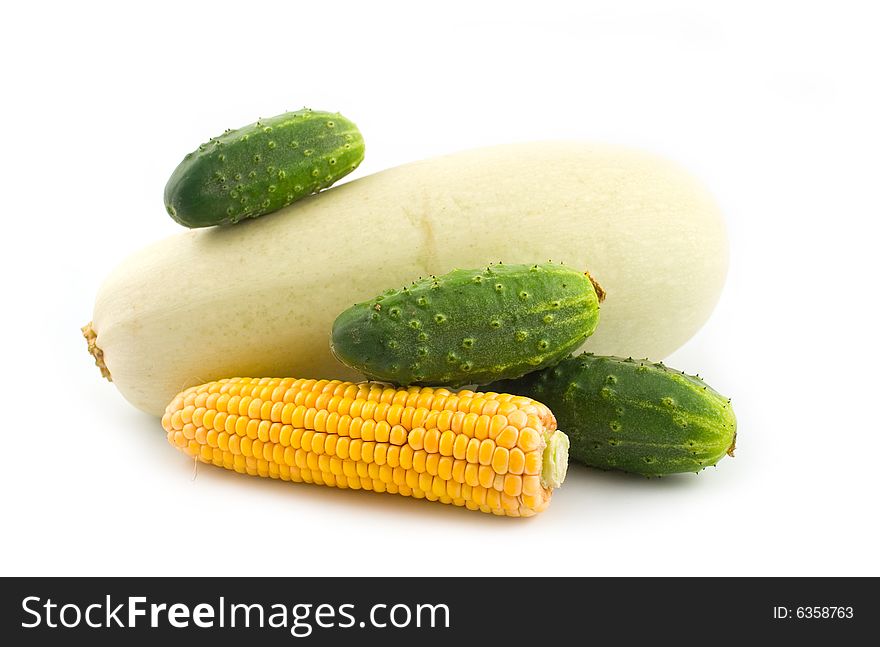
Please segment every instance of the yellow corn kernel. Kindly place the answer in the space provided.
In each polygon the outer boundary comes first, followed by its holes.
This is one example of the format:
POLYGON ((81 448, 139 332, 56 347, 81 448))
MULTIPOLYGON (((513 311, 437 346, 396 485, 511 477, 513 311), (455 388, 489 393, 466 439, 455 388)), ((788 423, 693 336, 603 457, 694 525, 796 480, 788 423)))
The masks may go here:
POLYGON ((362 426, 364 421, 360 418, 356 417, 352 417, 349 423, 348 428, 348 434, 350 438, 355 439, 362 439, 362 426))
POLYGON ((515 447, 515 448, 509 450, 508 459, 508 472, 519 475, 523 473, 525 466, 525 453, 520 449, 515 447))
POLYGON ((304 427, 311 430, 316 430, 315 419, 317 414, 317 410, 311 406, 307 406, 304 417, 303 422, 304 427))
POLYGON ((465 465, 464 474, 465 483, 473 487, 478 486, 480 482, 479 479, 479 465, 469 462, 465 465))
POLYGON ((389 442, 393 445, 399 446, 407 443, 407 433, 404 427, 399 424, 395 424, 391 429, 389 436, 389 442))
POLYGON ((411 407, 406 405, 402 405, 404 410, 402 410, 399 424, 408 430, 413 428, 412 420, 415 410, 415 409, 411 407))
POLYGON ((485 439, 480 444, 478 455, 478 459, 480 464, 485 466, 491 464, 493 453, 495 449, 495 444, 493 440, 489 439, 485 439))
POLYGON ((430 429, 427 429, 424 435, 424 449, 429 453, 438 453, 439 447, 440 431, 434 427, 430 429))
POLYGON ((327 436, 326 433, 316 432, 312 437, 311 447, 311 451, 317 454, 324 454, 324 446, 325 440, 327 436))
POLYGON ((361 450, 361 456, 360 460, 369 463, 373 463, 376 443, 371 441, 367 441, 362 443, 361 450))
POLYGON ((323 409, 319 409, 316 413, 314 419, 313 425, 315 430, 319 432, 323 432, 327 430, 327 420, 329 412, 323 409))
POLYGON ((516 497, 520 495, 522 491, 522 480, 520 476, 508 473, 504 478, 504 483, 503 490, 505 494, 512 497, 516 497))
POLYGON ((473 437, 479 440, 482 440, 489 437, 490 417, 484 415, 480 415, 474 425, 474 432, 473 437))
POLYGON ((479 463, 479 452, 481 444, 480 440, 476 438, 471 438, 468 442, 465 458, 469 463, 479 463))
POLYGON ((463 432, 462 434, 457 435, 454 441, 452 454, 455 459, 461 460, 466 458, 466 450, 468 445, 469 439, 463 432))
POLYGON ((509 425, 500 431, 495 440, 496 445, 509 449, 515 449, 519 434, 519 428, 513 425, 509 425))
POLYGON ((463 460, 454 460, 452 467, 451 476, 453 480, 459 483, 465 483, 465 470, 467 463, 463 460))
POLYGON ((527 427, 520 430, 517 446, 525 452, 533 451, 539 447, 541 443, 541 435, 534 429, 527 427))
MULTIPOLYGON (((381 420, 375 423, 374 438, 376 442, 385 443, 389 442, 391 426, 385 420, 381 420)), ((388 407, 384 402, 382 405, 387 412, 388 407)))
POLYGON ((304 430, 300 438, 299 446, 303 449, 307 451, 311 449, 312 443, 312 439, 315 434, 314 430, 308 429, 304 429, 304 430))
POLYGON ((415 452, 410 445, 403 445, 400 450, 400 463, 401 467, 407 470, 411 469, 413 465, 413 460, 415 452))
POLYGON ((558 483, 563 475, 544 472, 543 451, 555 429, 555 419, 545 405, 523 397, 501 394, 414 387, 398 389, 380 383, 352 383, 335 380, 258 379, 237 378, 208 383, 183 391, 170 402, 161 421, 170 443, 198 461, 251 475, 344 488, 391 493, 445 503, 498 515, 531 516, 546 508, 553 490, 542 483, 558 483))
MULTIPOLYGON (((457 435, 451 430, 447 429, 441 433, 438 448, 439 453, 444 456, 451 456, 453 453, 453 446, 457 435)), ((458 436, 463 438, 465 436, 458 436)))
POLYGON ((496 447, 492 455, 491 465, 493 469, 497 474, 502 475, 506 474, 508 470, 509 454, 509 450, 503 447, 496 447))
MULTIPOLYGON (((391 427, 399 426, 403 408, 402 404, 394 403, 389 406, 385 419, 391 427)), ((394 444, 400 444, 399 442, 394 444)))
POLYGON ((542 465, 542 454, 533 450, 525 455, 525 464, 523 472, 528 475, 536 475, 541 473, 542 465))
POLYGON ((409 446, 414 450, 422 450, 424 447, 424 439, 426 431, 423 427, 415 427, 409 432, 407 441, 409 446))
POLYGON ((462 433, 463 422, 465 417, 466 413, 462 411, 456 411, 453 415, 450 424, 450 429, 453 433, 457 435, 462 433))
POLYGON ((300 404, 296 406, 292 414, 290 424, 296 428, 302 428, 303 426, 306 411, 306 407, 300 404))
POLYGON ((441 456, 438 461, 437 472, 438 476, 447 481, 452 479, 452 471, 454 460, 448 456, 441 456))
POLYGON ((349 443, 348 451, 350 459, 356 461, 361 461, 361 452, 363 441, 359 438, 352 438, 349 443))
POLYGON ((283 410, 284 403, 276 400, 272 400, 270 395, 270 401, 267 403, 271 405, 269 412, 268 419, 274 422, 281 422, 281 414, 283 410))
POLYGON ((480 465, 478 468, 478 479, 479 485, 485 488, 493 488, 496 474, 489 465, 480 465))
POLYGON ((505 414, 508 420, 508 424, 518 429, 522 428, 528 425, 528 413, 520 408, 515 406, 512 410, 505 414))
POLYGON ((416 472, 421 473, 426 471, 426 463, 428 454, 423 450, 416 450, 413 455, 412 467, 416 472))
POLYGON ((339 437, 336 444, 336 455, 342 459, 349 459, 349 448, 351 441, 348 437, 339 437))
POLYGON ((480 417, 477 413, 472 412, 466 414, 463 419, 461 433, 468 437, 473 437, 474 435, 475 424, 480 417))

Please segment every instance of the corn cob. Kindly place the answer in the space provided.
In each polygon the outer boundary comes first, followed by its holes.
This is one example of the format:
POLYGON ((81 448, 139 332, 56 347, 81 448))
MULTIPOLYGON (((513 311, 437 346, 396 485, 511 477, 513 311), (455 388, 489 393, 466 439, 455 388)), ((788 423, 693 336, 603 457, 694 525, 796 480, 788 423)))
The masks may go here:
POLYGON ((552 492, 563 481, 567 466, 568 438, 556 428, 555 418, 546 406, 529 398, 497 393, 451 392, 445 388, 413 387, 398 389, 379 382, 352 382, 284 378, 231 378, 196 386, 179 393, 167 407, 162 422, 170 443, 195 459, 246 474, 346 488, 395 493, 507 516, 531 516, 548 506, 552 492))

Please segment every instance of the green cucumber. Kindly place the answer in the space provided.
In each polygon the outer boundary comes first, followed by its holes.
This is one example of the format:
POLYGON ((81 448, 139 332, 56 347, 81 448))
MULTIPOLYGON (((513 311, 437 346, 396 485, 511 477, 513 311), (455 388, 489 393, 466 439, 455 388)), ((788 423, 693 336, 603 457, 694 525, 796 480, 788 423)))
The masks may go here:
POLYGON ((421 279, 400 290, 389 290, 373 299, 353 306, 339 315, 332 327, 331 350, 340 361, 374 379, 403 385, 418 384, 457 386, 487 383, 498 379, 513 378, 553 364, 580 346, 596 327, 599 316, 599 303, 604 294, 588 275, 558 264, 522 265, 498 265, 481 270, 456 270, 442 276, 421 279))
POLYGON ((587 465, 604 469, 615 469, 650 476, 699 471, 716 463, 726 455, 733 456, 736 433, 736 420, 729 400, 713 390, 700 379, 649 361, 597 356, 586 353, 565 359, 557 365, 512 381, 503 381, 492 384, 486 389, 530 397, 547 405, 555 415, 559 427, 570 437, 570 458, 587 465))
POLYGON ((167 213, 178 223, 191 228, 228 224, 270 213, 331 185, 357 167, 364 157, 364 141, 356 126, 340 114, 303 109, 259 121, 236 130, 229 130, 188 154, 173 172, 165 187, 164 198, 167 213))

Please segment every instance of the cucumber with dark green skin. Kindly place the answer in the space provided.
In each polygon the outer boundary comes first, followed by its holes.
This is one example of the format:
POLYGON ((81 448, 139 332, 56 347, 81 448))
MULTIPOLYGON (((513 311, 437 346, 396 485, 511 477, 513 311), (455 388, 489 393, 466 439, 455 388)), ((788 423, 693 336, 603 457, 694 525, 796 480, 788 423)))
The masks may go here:
POLYGON ((493 383, 484 389, 531 397, 547 405, 556 417, 558 425, 570 438, 570 458, 594 467, 621 470, 651 476, 697 471, 715 464, 726 455, 733 455, 736 433, 736 420, 729 400, 712 389, 700 379, 649 361, 597 356, 588 353, 564 359, 557 365, 515 380, 493 383))
POLYGON ((236 130, 229 130, 188 154, 175 170, 166 185, 164 195, 166 210, 176 222, 191 228, 228 224, 270 213, 331 185, 357 167, 364 157, 364 141, 356 126, 340 114, 303 109, 259 121, 236 130))
POLYGON ((499 264, 480 270, 456 270, 442 276, 422 279, 401 290, 389 290, 374 299, 355 305, 338 316, 332 328, 331 348, 337 359, 371 378, 403 385, 418 384, 456 386, 487 383, 497 379, 511 378, 551 365, 581 345, 598 324, 601 290, 588 275, 558 264, 522 265, 499 264))

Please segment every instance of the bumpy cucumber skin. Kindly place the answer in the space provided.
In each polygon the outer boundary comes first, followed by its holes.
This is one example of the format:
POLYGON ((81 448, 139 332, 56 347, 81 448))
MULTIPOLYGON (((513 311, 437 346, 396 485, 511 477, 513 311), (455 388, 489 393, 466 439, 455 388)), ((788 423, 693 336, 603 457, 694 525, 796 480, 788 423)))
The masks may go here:
POLYGON ((454 386, 487 383, 497 379, 512 378, 551 365, 577 348, 595 329, 599 316, 599 295, 588 275, 558 264, 522 265, 499 265, 480 270, 456 270, 442 276, 422 279, 401 290, 389 290, 374 299, 353 306, 338 316, 332 328, 331 349, 340 361, 374 379, 402 385, 419 384, 454 386))
POLYGON ((166 185, 164 195, 166 210, 176 222, 191 228, 228 224, 270 213, 331 185, 357 167, 364 157, 364 141, 356 126, 340 114, 303 109, 259 121, 236 130, 229 130, 188 154, 175 170, 166 185))
POLYGON ((559 427, 570 437, 570 458, 590 466, 653 476, 684 472, 697 472, 716 463, 726 455, 733 455, 736 433, 736 420, 729 400, 712 389, 700 379, 649 361, 597 356, 586 353, 565 359, 557 365, 516 380, 493 383, 486 389, 531 397, 547 405, 555 415, 559 427))

